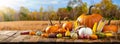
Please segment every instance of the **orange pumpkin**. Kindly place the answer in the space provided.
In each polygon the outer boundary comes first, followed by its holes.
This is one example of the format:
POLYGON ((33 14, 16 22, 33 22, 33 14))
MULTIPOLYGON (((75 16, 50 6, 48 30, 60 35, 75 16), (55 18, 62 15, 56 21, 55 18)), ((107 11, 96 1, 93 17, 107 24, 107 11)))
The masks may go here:
POLYGON ((58 26, 56 27, 61 28, 61 25, 63 24, 56 24, 53 26, 58 26))
POLYGON ((49 18, 51 26, 48 26, 45 30, 46 33, 53 33, 57 32, 57 31, 59 28, 59 26, 57 26, 53 25, 51 19, 49 18))
POLYGON ((48 33, 44 33, 40 35, 43 37, 48 37, 49 34, 48 33))
POLYGON ((46 33, 53 33, 57 32, 58 28, 59 30, 58 26, 48 26, 45 30, 46 33))
POLYGON ((62 26, 61 19, 60 21, 61 17, 59 15, 59 23, 54 25, 59 27, 57 28, 61 28, 62 26))
POLYGON ((98 39, 98 36, 94 34, 89 37, 94 40, 98 39))
POLYGON ((84 14, 80 15, 77 19, 78 24, 83 25, 84 25, 91 28, 92 29, 95 22, 99 22, 102 18, 103 17, 99 14, 91 14, 91 8, 94 6, 90 6, 89 11, 89 13, 88 14, 84 14))
POLYGON ((108 31, 112 32, 110 31, 117 33, 118 31, 118 27, 115 25, 110 24, 110 23, 112 19, 113 18, 111 18, 108 23, 109 24, 107 24, 104 26, 102 31, 105 32, 110 32, 108 31))
POLYGON ((72 26, 73 26, 72 22, 68 21, 62 25, 63 28, 67 30, 67 27, 71 32, 72 30, 72 26))
POLYGON ((115 25, 106 25, 104 26, 102 31, 104 32, 109 31, 116 32, 114 33, 118 32, 118 27, 115 25))
POLYGON ((28 33, 31 35, 35 35, 35 32, 33 31, 28 33))

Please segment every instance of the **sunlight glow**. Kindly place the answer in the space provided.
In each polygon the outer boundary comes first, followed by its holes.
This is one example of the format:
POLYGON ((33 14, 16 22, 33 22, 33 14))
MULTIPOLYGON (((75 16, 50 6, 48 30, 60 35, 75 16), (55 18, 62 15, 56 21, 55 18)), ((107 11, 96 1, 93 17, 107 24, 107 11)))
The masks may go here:
POLYGON ((7 6, 12 6, 10 5, 15 4, 15 0, 0 0, 0 7, 7 6))

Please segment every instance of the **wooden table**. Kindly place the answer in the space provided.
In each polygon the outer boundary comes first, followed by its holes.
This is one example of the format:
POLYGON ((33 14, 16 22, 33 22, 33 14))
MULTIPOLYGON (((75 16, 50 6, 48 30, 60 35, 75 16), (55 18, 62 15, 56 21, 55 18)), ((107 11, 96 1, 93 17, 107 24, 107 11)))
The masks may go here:
MULTIPOLYGON (((95 40, 81 39, 69 39, 55 38, 45 38, 40 36, 34 35, 20 35, 20 32, 23 32, 21 31, 0 31, 0 42, 86 42, 90 43, 93 42, 120 42, 120 40, 113 39, 111 40, 100 40, 102 39, 95 40)), ((28 29, 28 31, 29 31, 29 30, 28 29)))

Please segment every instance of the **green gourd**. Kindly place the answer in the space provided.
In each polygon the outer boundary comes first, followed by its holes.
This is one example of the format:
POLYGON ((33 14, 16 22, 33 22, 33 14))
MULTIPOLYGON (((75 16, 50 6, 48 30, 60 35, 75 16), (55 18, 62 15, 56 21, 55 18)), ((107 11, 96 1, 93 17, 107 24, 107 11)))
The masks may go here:
POLYGON ((62 36, 62 34, 60 33, 56 35, 57 38, 61 38, 62 36))
POLYGON ((71 34, 71 38, 73 39, 77 39, 78 38, 78 34, 74 32, 72 33, 71 34))

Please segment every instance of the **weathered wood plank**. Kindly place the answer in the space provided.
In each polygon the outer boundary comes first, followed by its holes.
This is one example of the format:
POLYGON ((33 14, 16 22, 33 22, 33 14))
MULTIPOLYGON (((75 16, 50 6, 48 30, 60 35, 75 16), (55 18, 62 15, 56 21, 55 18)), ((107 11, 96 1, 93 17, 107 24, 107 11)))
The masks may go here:
POLYGON ((12 31, 0 31, 1 36, 2 35, 5 35, 10 32, 12 31))
POLYGON ((0 35, 0 42, 4 42, 2 41, 10 36, 8 36, 4 35, 0 35))
POLYGON ((86 39, 69 39, 65 38, 67 39, 63 38, 45 38, 40 36, 32 35, 20 35, 21 32, 24 32, 22 31, 5 31, 5 34, 3 30, 3 33, 1 30, 0 32, 2 32, 2 34, 0 34, 0 42, 120 42, 120 40, 116 39, 118 40, 114 39, 109 40, 105 39, 92 40, 86 39), (17 34, 14 34, 15 33, 17 34))
POLYGON ((18 36, 10 41, 11 42, 23 42, 24 38, 25 38, 29 35, 22 35, 18 36))
MULTIPOLYGON (((20 33, 24 31, 12 31, 7 34, 8 36, 13 34, 16 33, 16 34, 4 40, 4 42, 9 42, 13 39, 14 39, 19 36, 20 36, 20 33)), ((31 30, 27 30, 25 31, 29 31, 31 30)))
POLYGON ((66 39, 65 42, 72 42, 76 39, 66 39))
MULTIPOLYGON (((11 36, 8 38, 2 41, 6 42, 9 42, 13 39, 20 35, 20 31, 17 31, 15 35, 11 36)), ((7 34, 10 35, 12 34, 7 34)))
POLYGON ((0 31, 0 35, 1 33, 0 37, 0 41, 3 42, 4 42, 4 40, 8 39, 10 37, 15 33, 18 31, 0 31))
POLYGON ((56 38, 48 38, 40 37, 38 42, 55 42, 56 40, 56 38))
POLYGON ((10 32, 6 34, 6 35, 10 36, 18 32, 19 31, 10 31, 10 32))
MULTIPOLYGON (((7 41, 12 42, 25 42, 23 40, 28 37, 30 36, 28 35, 20 35, 21 32, 25 32, 23 31, 19 31, 17 34, 7 40, 7 41)), ((30 30, 24 30, 27 31, 32 31, 30 30)))
POLYGON ((83 40, 79 39, 77 41, 77 39, 72 42, 85 42, 83 40))
POLYGON ((23 41, 26 42, 38 42, 40 37, 41 36, 35 36, 29 35, 31 36, 27 36, 26 39, 25 37, 23 41))
POLYGON ((65 39, 59 38, 60 39, 56 39, 56 42, 65 42, 65 39))

